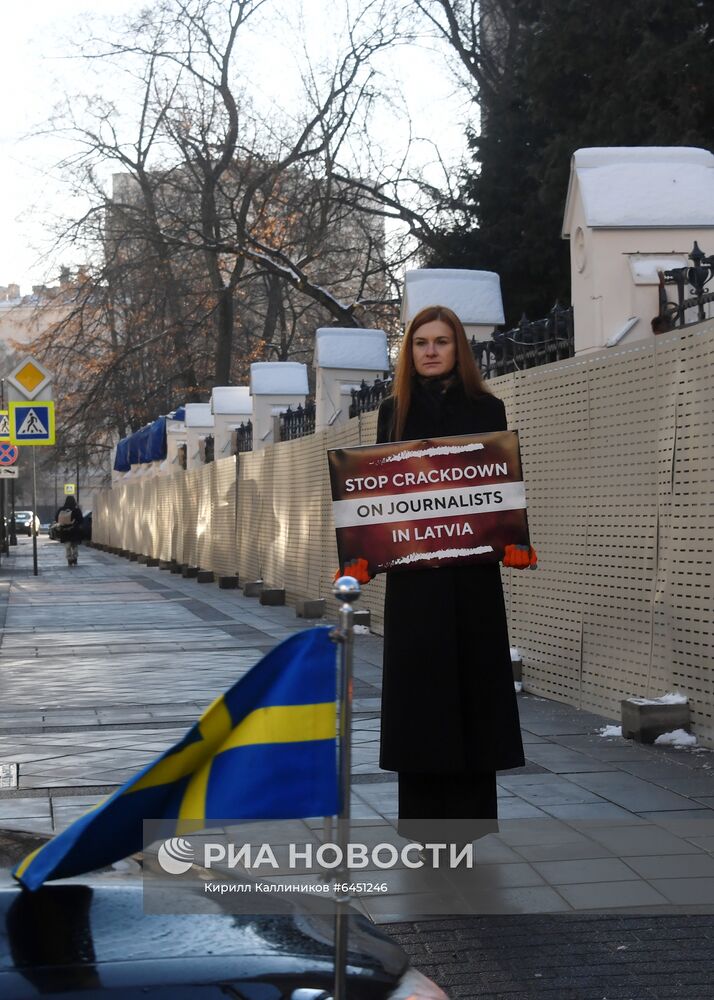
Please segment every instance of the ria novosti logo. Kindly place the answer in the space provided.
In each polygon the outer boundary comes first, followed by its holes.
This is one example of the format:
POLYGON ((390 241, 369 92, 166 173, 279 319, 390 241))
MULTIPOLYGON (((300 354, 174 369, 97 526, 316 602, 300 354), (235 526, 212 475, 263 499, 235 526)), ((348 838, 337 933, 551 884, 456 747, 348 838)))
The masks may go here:
MULTIPOLYGON (((409 869, 418 869, 428 864, 472 868, 474 864, 473 843, 409 843, 400 847, 386 841, 375 845, 348 842, 345 846, 334 843, 289 843, 288 847, 287 868, 310 871, 314 865, 324 871, 334 871, 345 867, 350 870, 369 869, 389 869, 400 865, 409 869), (431 853, 431 862, 426 861, 431 853)), ((190 841, 182 838, 171 838, 164 841, 158 849, 157 858, 162 869, 170 875, 184 875, 195 864, 209 870, 217 867, 231 869, 239 867, 258 872, 264 868, 276 870, 281 869, 281 863, 270 844, 203 843, 202 857, 196 858, 196 852, 190 841)))
POLYGON ((157 855, 158 861, 165 872, 174 875, 185 874, 193 865, 195 858, 195 852, 189 841, 182 838, 172 838, 167 840, 159 847, 157 855))

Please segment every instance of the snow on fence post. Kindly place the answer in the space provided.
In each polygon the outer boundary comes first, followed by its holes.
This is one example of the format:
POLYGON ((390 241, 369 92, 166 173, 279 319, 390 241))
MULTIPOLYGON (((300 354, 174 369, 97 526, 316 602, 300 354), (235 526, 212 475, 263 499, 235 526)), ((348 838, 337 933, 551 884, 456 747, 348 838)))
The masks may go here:
POLYGON ((694 239, 711 252, 714 223, 714 155, 706 149, 683 147, 596 147, 576 150, 573 156, 562 231, 563 238, 570 241, 572 299, 575 328, 575 355, 653 338, 651 321, 659 312, 659 273, 686 266, 694 239))
POLYGON ((380 329, 346 328, 331 327, 317 329, 313 364, 316 370, 316 406, 315 429, 319 431, 346 422, 349 418, 349 411, 352 389, 359 389, 363 379, 370 383, 380 374, 387 373, 389 366, 386 333, 380 329))
POLYGON ((495 327, 505 323, 499 276, 495 272, 460 269, 420 269, 406 272, 400 320, 405 324, 424 308, 439 305, 448 307, 458 315, 464 325, 468 337, 474 337, 478 341, 489 339, 495 327))
POLYGON ((255 362, 250 365, 250 392, 253 403, 253 448, 256 452, 274 441, 274 431, 273 418, 290 407, 294 408, 305 403, 308 390, 307 368, 305 364, 293 362, 255 362))
POLYGON ((230 456, 232 432, 250 419, 252 415, 253 404, 250 395, 250 388, 246 386, 222 386, 213 388, 210 403, 211 409, 214 419, 214 451, 215 461, 230 456))

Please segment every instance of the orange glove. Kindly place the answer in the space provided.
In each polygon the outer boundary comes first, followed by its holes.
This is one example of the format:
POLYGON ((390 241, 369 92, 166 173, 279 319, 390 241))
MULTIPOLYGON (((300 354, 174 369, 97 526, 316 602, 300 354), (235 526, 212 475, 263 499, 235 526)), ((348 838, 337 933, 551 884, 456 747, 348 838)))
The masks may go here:
POLYGON ((361 584, 367 584, 373 577, 369 574, 368 561, 363 558, 359 558, 345 565, 344 572, 339 570, 335 573, 334 582, 342 576, 351 576, 361 584))
POLYGON ((531 546, 510 544, 505 547, 502 562, 504 566, 521 569, 537 567, 537 555, 535 549, 531 546))

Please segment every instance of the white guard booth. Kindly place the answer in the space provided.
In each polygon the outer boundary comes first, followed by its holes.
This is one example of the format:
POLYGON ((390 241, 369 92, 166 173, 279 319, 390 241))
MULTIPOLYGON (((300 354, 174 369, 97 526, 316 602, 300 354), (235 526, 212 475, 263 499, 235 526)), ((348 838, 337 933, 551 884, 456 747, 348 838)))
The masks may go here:
POLYGON ((232 431, 252 418, 253 404, 248 386, 222 386, 213 388, 211 396, 210 405, 214 420, 214 455, 216 460, 230 456, 231 435, 232 431))
MULTIPOLYGON (((684 147, 607 147, 578 149, 573 155, 562 233, 562 237, 570 240, 571 278, 576 354, 652 337, 651 320, 659 311, 658 272, 684 266, 695 239, 706 254, 714 253, 714 154, 704 149, 684 147)), ((673 286, 668 286, 669 297, 673 297, 673 286)))
POLYGON ((352 389, 358 389, 362 381, 373 382, 375 378, 386 373, 389 367, 386 333, 380 329, 344 328, 321 328, 316 331, 316 339, 313 365, 316 370, 316 431, 348 421, 352 389))
POLYGON ((294 409, 299 405, 304 405, 308 390, 307 365, 294 362, 255 362, 250 365, 250 391, 253 402, 253 450, 259 450, 273 442, 273 418, 289 408, 294 409))
POLYGON ((187 446, 187 471, 201 467, 202 463, 199 445, 200 441, 213 433, 214 421, 210 403, 187 403, 185 407, 185 419, 187 446))
POLYGON ((468 337, 474 337, 477 341, 490 339, 494 327, 505 323, 499 275, 489 271, 458 269, 421 269, 406 272, 401 312, 401 320, 405 325, 425 307, 440 305, 448 307, 457 314, 464 326, 468 337))

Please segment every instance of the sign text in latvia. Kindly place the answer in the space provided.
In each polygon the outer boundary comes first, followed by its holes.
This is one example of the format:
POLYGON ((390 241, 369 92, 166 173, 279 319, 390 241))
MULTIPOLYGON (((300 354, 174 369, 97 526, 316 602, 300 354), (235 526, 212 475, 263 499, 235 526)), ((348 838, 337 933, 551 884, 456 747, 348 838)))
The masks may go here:
POLYGON ((517 432, 504 431, 474 436, 460 436, 328 451, 337 542, 341 568, 359 558, 367 559, 371 576, 378 572, 501 560, 506 544, 529 544, 525 491, 522 475, 517 432))

